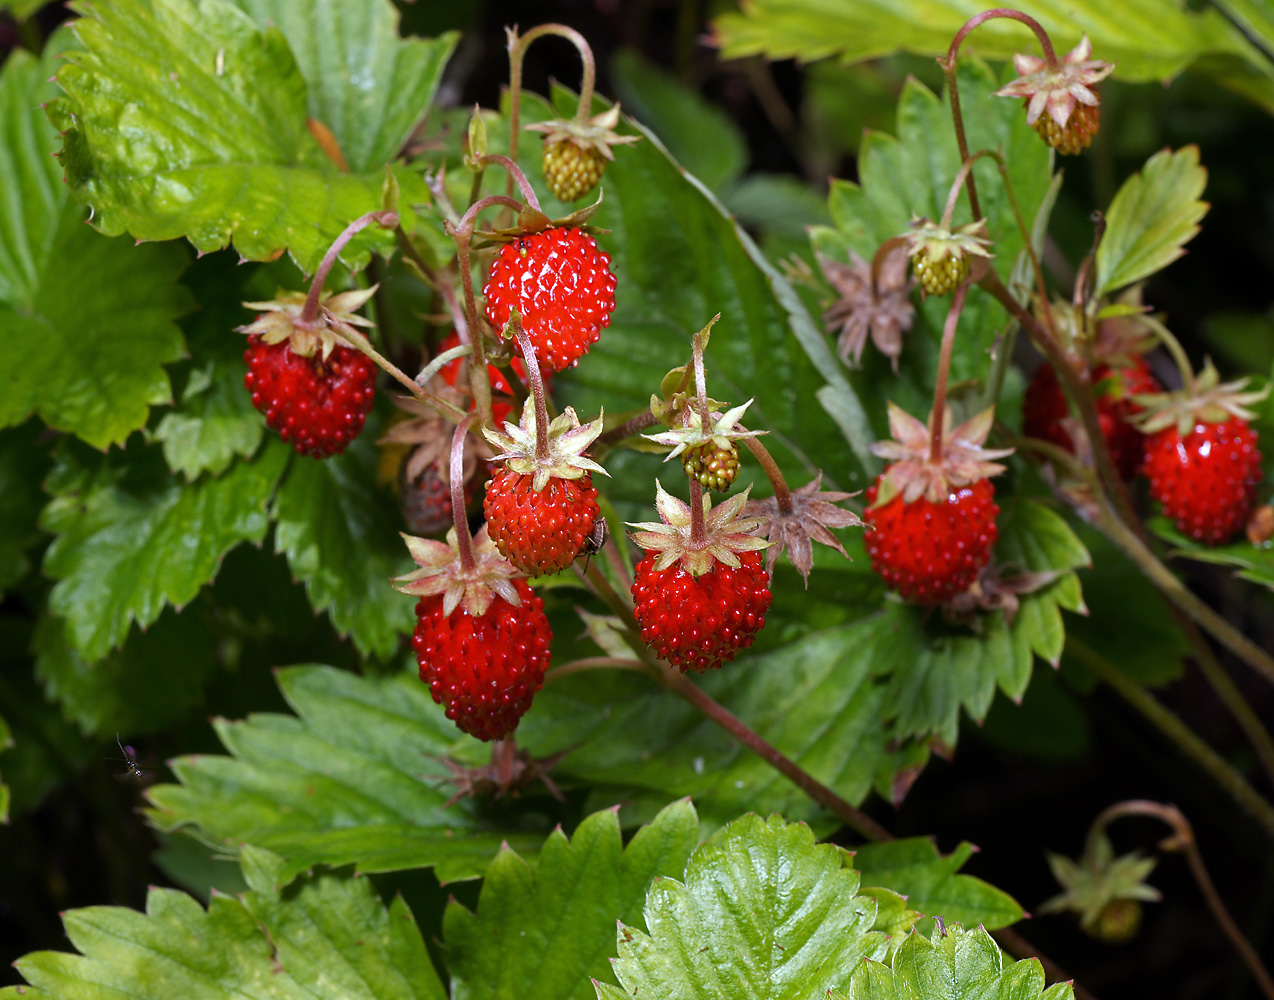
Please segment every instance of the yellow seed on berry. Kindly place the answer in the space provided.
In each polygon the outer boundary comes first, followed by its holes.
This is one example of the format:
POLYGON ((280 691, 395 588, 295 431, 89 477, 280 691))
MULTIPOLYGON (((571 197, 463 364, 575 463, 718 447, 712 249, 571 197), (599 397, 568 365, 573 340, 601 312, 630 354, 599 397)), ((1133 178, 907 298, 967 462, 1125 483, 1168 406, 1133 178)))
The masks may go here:
POLYGON ((737 480, 740 464, 737 450, 731 442, 727 447, 719 447, 709 440, 686 451, 683 458, 683 468, 689 478, 698 480, 703 487, 724 493, 737 480))
POLYGON ((912 257, 913 272, 929 294, 937 296, 948 294, 958 287, 967 279, 970 267, 968 257, 963 255, 958 257, 950 253, 934 263, 929 260, 926 251, 922 249, 912 257))
POLYGON ((1050 114, 1044 112, 1035 123, 1035 128, 1046 143, 1065 155, 1077 155, 1090 145, 1100 125, 1100 106, 1077 103, 1064 128, 1059 126, 1050 114))
POLYGON ((557 199, 563 202, 573 202, 592 191, 598 184, 606 166, 607 159, 593 147, 584 148, 569 140, 546 142, 543 147, 542 165, 545 178, 557 199))

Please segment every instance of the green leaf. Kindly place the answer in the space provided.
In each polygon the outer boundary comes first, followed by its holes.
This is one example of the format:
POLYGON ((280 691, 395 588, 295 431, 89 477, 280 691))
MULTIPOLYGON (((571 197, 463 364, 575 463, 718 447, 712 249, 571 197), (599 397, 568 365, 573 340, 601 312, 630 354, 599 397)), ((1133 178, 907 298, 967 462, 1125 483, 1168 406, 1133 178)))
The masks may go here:
POLYGON ((610 64, 612 85, 626 112, 647 126, 660 138, 671 156, 710 189, 721 190, 740 178, 747 164, 748 154, 744 139, 738 127, 719 107, 708 102, 697 89, 691 88, 647 61, 637 52, 625 49, 617 53, 610 64))
POLYGON ((45 556, 44 571, 58 581, 50 595, 50 609, 67 620, 68 638, 84 659, 94 663, 123 642, 132 621, 144 628, 156 620, 165 606, 184 607, 214 576, 225 553, 241 542, 261 543, 268 525, 266 506, 290 453, 286 447, 277 443, 253 463, 241 462, 219 479, 206 479, 186 488, 168 474, 156 449, 133 449, 123 455, 89 461, 64 448, 46 486, 53 497, 42 515, 41 526, 56 535, 45 556))
MULTIPOLYGON (((65 136, 60 158, 73 196, 94 207, 93 224, 109 236, 127 232, 140 240, 167 240, 185 236, 201 252, 233 244, 243 258, 268 261, 288 250, 305 272, 312 272, 330 243, 350 221, 381 206, 383 160, 354 175, 338 169, 307 128, 308 98, 306 82, 284 35, 276 28, 258 29, 249 16, 226 0, 116 0, 108 5, 86 5, 73 30, 85 48, 69 53, 56 78, 66 95, 49 106, 50 119, 65 136)), ((368 157, 390 142, 406 111, 372 104, 361 109, 361 120, 369 125, 384 112, 385 133, 342 121, 359 153, 368 157)), ((388 80, 411 84, 403 99, 433 86, 418 48, 388 80)), ((368 246, 388 247, 393 239, 387 231, 371 226, 357 237, 342 257, 353 266, 368 260, 368 246)), ((350 102, 327 90, 316 102, 327 112, 360 115, 350 102)), ((368 62, 358 83, 378 84, 375 93, 385 96, 384 79, 368 62)), ((383 33, 373 30, 377 51, 385 53, 383 33)), ((315 72, 329 66, 322 60, 310 64, 315 72)), ((402 182, 421 185, 404 171, 402 182)))
MULTIPOLYGON (((811 229, 813 249, 838 261, 848 261, 850 250, 868 262, 884 242, 907 231, 913 216, 941 219, 950 188, 962 164, 946 103, 915 79, 908 79, 898 103, 898 138, 876 131, 864 138, 858 160, 859 184, 833 180, 828 202, 834 226, 811 229)), ((965 58, 959 68, 961 100, 982 113, 966 120, 970 150, 997 149, 1004 155, 1019 207, 1028 226, 1045 204, 1051 177, 1050 153, 1022 117, 1020 106, 991 98, 999 83, 984 63, 965 58)), ((904 339, 902 382, 887 369, 882 379, 870 366, 852 379, 863 394, 877 400, 880 413, 887 398, 924 416, 936 376, 939 344, 950 301, 947 297, 929 297, 919 306, 915 324, 904 339)), ((970 289, 952 359, 951 377, 958 382, 985 379, 989 366, 989 352, 1008 324, 1007 313, 977 286, 970 289)), ((994 265, 1002 280, 1011 283, 1015 262, 1025 246, 1010 199, 995 164, 983 158, 974 167, 981 206, 993 241, 994 265)), ((953 226, 970 222, 966 198, 958 202, 953 226)))
MULTIPOLYGON (((84 211, 69 198, 53 153, 58 142, 39 105, 53 96, 51 58, 41 63, 20 50, 11 55, 0 74, 0 171, 6 180, 0 202, 0 370, 6 373, 4 392, 0 393, 0 428, 24 422, 34 412, 53 428, 78 435, 99 449, 123 442, 130 432, 145 425, 150 406, 170 400, 170 386, 163 365, 183 356, 183 341, 173 320, 191 307, 188 292, 176 283, 187 262, 187 253, 176 247, 133 247, 123 240, 107 241, 83 225, 84 211)), ((60 34, 47 48, 51 52, 70 39, 60 34)))
POLYGON ((38 624, 33 647, 36 657, 36 674, 44 685, 47 696, 60 704, 63 713, 87 734, 110 738, 117 731, 140 735, 160 731, 200 707, 205 683, 215 666, 213 656, 217 638, 205 621, 192 610, 183 614, 163 613, 146 632, 134 631, 122 648, 92 663, 78 655, 68 639, 65 620, 47 615, 38 624))
POLYGON ((512 830, 489 819, 482 804, 468 797, 446 806, 453 791, 440 760, 459 746, 479 746, 476 740, 461 736, 415 675, 365 678, 326 667, 291 667, 278 672, 279 687, 299 717, 261 713, 241 722, 215 721, 218 734, 233 757, 203 755, 178 758, 171 767, 181 783, 150 788, 150 819, 165 830, 194 825, 202 836, 232 855, 245 842, 286 857, 285 881, 316 864, 357 864, 360 871, 373 872, 432 866, 442 882, 481 876, 503 841, 525 854, 537 850, 545 831, 512 830))
POLYGON ((373 488, 378 452, 374 442, 377 432, 372 420, 346 453, 326 460, 294 460, 276 495, 272 511, 276 524, 276 548, 286 554, 292 573, 304 583, 314 610, 328 612, 338 633, 348 634, 361 654, 389 658, 414 627, 413 600, 395 591, 389 581, 412 565, 395 527, 401 520, 389 497, 373 488))
POLYGON ((37 445, 38 424, 32 423, 19 429, 0 431, 0 593, 20 580, 31 567, 26 553, 43 537, 37 526, 37 518, 44 501, 41 483, 50 465, 47 453, 37 445))
POLYGON ((453 1000, 498 1000, 505 997, 536 997, 545 1000, 582 1000, 593 995, 589 978, 613 981, 608 960, 615 956, 615 920, 642 928, 642 907, 653 878, 680 876, 698 842, 699 826, 693 806, 685 800, 667 807, 624 848, 615 809, 586 817, 569 840, 559 829, 547 839, 536 862, 526 862, 511 849, 502 849, 488 868, 476 914, 453 900, 447 906, 444 925, 453 1000))
POLYGON ((1190 144, 1174 153, 1162 149, 1147 161, 1143 171, 1128 178, 1117 193, 1106 215, 1106 229, 1096 255, 1097 293, 1102 294, 1121 288, 1156 273, 1183 255, 1182 246, 1199 232, 1198 223, 1208 209, 1208 204, 1199 200, 1206 183, 1207 172, 1199 163, 1199 147, 1190 144))
POLYGON ((143 1000, 168 1000, 173 997, 276 1000, 444 1000, 445 992, 430 961, 413 916, 400 897, 384 908, 370 879, 331 874, 305 879, 296 891, 281 895, 252 891, 238 898, 217 894, 205 911, 193 898, 175 890, 151 887, 144 913, 107 905, 73 910, 62 915, 67 935, 79 954, 46 951, 29 954, 15 963, 30 987, 11 987, 0 991, 0 997, 74 997, 93 1000, 127 996, 143 1000))
POLYGON ((307 86, 309 115, 331 129, 351 170, 356 173, 375 171, 397 158, 412 132, 429 109, 459 35, 452 32, 435 39, 398 38, 398 10, 385 0, 232 0, 263 28, 276 27, 285 37, 307 86))
MULTIPOLYGON (((10 791, 8 785, 0 781, 0 824, 7 824, 9 819, 10 791)), ((14 744, 9 727, 3 717, 0 717, 0 755, 14 744)))
POLYGON ((1149 519, 1148 524, 1152 532, 1173 546, 1170 555, 1235 568, 1237 577, 1274 590, 1274 547, 1269 542, 1258 545, 1253 544, 1241 536, 1235 541, 1224 545, 1212 546, 1203 544, 1190 538, 1177 529, 1174 523, 1165 517, 1159 516, 1149 519))
POLYGON ((836 1000, 909 1000, 913 998, 932 1000, 1032 1000, 1037 997, 1055 1000, 1074 997, 1071 982, 1056 984, 1046 989, 1043 968, 1037 959, 1022 960, 1005 966, 998 946, 984 929, 966 930, 957 924, 945 928, 931 940, 915 930, 893 956, 889 965, 868 961, 855 970, 848 989, 830 994, 836 1000))
MULTIPOLYGON (((945 55, 956 31, 975 10, 956 0, 937 0, 926 5, 922 18, 908 0, 887 0, 869 5, 829 4, 815 0, 752 0, 739 11, 720 14, 713 25, 723 59, 764 53, 770 59, 796 58, 805 63, 835 55, 843 62, 854 62, 904 51, 933 56, 945 55)), ((1194 11, 1164 0, 1124 0, 1116 8, 1097 0, 1076 0, 1063 8, 1038 0, 1028 0, 1017 7, 1041 22, 1053 37, 1054 49, 1063 54, 1087 34, 1094 46, 1094 57, 1116 61, 1116 76, 1129 81, 1170 80, 1206 52, 1237 55, 1267 74, 1259 53, 1217 10, 1194 11)), ((1006 20, 994 20, 976 30, 970 42, 984 58, 1006 59, 1018 52, 1038 53, 1038 45, 1023 25, 1006 20)))
POLYGON ((8 0, 0 5, 0 10, 9 10, 17 20, 25 20, 44 6, 51 0, 8 0))
POLYGON ((900 893, 906 897, 907 907, 932 917, 942 917, 944 921, 983 926, 991 930, 1011 925, 1022 919, 1024 910, 1009 895, 977 878, 958 873, 976 849, 965 841, 948 856, 941 856, 930 838, 917 837, 876 844, 866 844, 854 850, 853 863, 860 870, 863 887, 879 886, 900 893))
POLYGON ((853 969, 867 959, 885 956, 885 935, 871 931, 876 915, 876 900, 859 894, 859 878, 836 847, 815 844, 810 828, 771 816, 768 821, 750 814, 737 820, 693 854, 682 881, 658 879, 648 891, 645 912, 649 933, 621 924, 614 970, 622 988, 596 983, 598 1000, 632 997, 692 1000, 726 997, 764 997, 768 1000, 801 1000, 823 996, 829 988, 848 984, 853 969))

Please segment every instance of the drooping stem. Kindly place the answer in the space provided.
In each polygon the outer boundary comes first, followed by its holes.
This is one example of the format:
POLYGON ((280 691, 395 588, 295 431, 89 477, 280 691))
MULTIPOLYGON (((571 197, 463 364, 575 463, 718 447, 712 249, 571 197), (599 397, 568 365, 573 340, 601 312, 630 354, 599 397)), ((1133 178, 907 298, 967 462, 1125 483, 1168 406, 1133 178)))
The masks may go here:
POLYGON ((1067 635, 1066 649, 1081 664, 1112 689, 1202 769, 1233 799, 1259 822, 1270 835, 1274 837, 1274 806, 1259 794, 1235 768, 1144 688, 1131 679, 1106 658, 1073 635, 1067 635))
MULTIPOLYGON (((980 158, 997 156, 992 151, 984 149, 964 158, 962 164, 949 189, 948 196, 940 222, 942 228, 950 232, 956 204, 960 191, 966 179, 971 176, 973 164, 980 158)), ((976 222, 981 217, 975 213, 972 220, 976 222)))
POLYGON ((511 178, 517 185, 526 203, 537 211, 542 211, 538 198, 534 190, 525 174, 512 158, 496 154, 490 154, 475 158, 481 166, 496 164, 505 168, 511 178))
POLYGON ((424 388, 375 349, 366 336, 353 327, 340 321, 329 328, 348 345, 364 354, 412 393, 415 398, 425 403, 447 419, 454 421, 464 420, 466 414, 452 404, 424 388))
POLYGON ((469 527, 464 494, 464 445, 469 429, 477 419, 477 414, 465 417, 455 428, 450 452, 449 475, 453 520, 457 535, 457 544, 461 565, 465 572, 471 572, 475 567, 472 536, 469 527))
POLYGON ((355 235, 370 225, 375 224, 391 229, 397 228, 399 223, 399 215, 391 210, 378 210, 364 215, 350 223, 329 247, 316 271, 299 318, 302 323, 312 324, 319 318, 319 304, 323 287, 341 251, 345 248, 355 235))
POLYGON ((549 421, 542 377, 534 346, 524 328, 515 310, 510 320, 523 355, 524 364, 530 383, 536 421, 536 462, 546 463, 550 459, 549 436, 548 429, 549 421))
MULTIPOLYGON (((969 147, 964 125, 959 93, 953 42, 953 50, 945 64, 940 58, 939 63, 943 68, 959 152, 962 163, 969 159, 969 147)), ((971 172, 966 176, 971 212, 974 220, 982 218, 975 178, 971 172)))
POLYGON ((1050 71, 1059 69, 1056 55, 1049 35, 1037 21, 1021 11, 1007 8, 996 8, 979 13, 968 20, 956 33, 950 45, 945 61, 938 59, 941 65, 954 67, 957 59, 958 50, 967 36, 979 26, 993 19, 1000 18, 1015 20, 1028 26, 1036 34, 1050 71))
POLYGON ((946 400, 950 363, 958 321, 967 296, 968 287, 967 283, 959 286, 953 294, 952 302, 945 321, 939 359, 938 370, 930 419, 930 462, 937 464, 942 460, 946 400))
MULTIPOLYGON (((780 515, 792 514, 794 507, 790 489, 776 461, 762 443, 755 436, 742 439, 745 445, 762 466, 772 486, 780 515)), ((740 425, 739 430, 747 430, 740 425)))
POLYGON ((1186 391, 1190 391, 1194 383, 1194 370, 1182 346, 1176 337, 1167 329, 1165 325, 1152 315, 1147 314, 1138 318, 1152 330, 1160 343, 1167 349, 1178 369, 1182 379, 1182 383, 1186 391))
POLYGON ((1235 949, 1266 997, 1274 1000, 1274 979, 1261 961, 1255 950, 1235 923, 1210 877, 1198 848, 1192 827, 1185 815, 1176 806, 1145 800, 1131 800, 1114 804, 1103 811, 1094 822, 1089 832, 1086 853, 1091 856, 1097 838, 1109 823, 1122 816, 1141 815, 1159 819, 1173 830, 1174 836, 1161 842, 1160 849, 1167 851, 1181 851, 1185 856, 1193 877, 1218 924, 1235 949))

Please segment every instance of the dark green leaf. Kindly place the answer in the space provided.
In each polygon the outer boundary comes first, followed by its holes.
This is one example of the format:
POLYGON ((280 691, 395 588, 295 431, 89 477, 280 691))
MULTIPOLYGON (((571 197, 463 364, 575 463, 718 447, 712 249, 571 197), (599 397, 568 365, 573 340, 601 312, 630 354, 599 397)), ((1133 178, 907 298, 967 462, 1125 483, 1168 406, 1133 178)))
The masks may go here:
MULTIPOLYGON (((8 785, 0 781, 0 824, 7 823, 9 818, 10 792, 8 785)), ((9 727, 3 717, 0 717, 0 755, 14 744, 9 727)))
POLYGON ((658 879, 648 891, 645 913, 649 933, 621 924, 614 971, 623 988, 596 983, 598 1000, 661 997, 682 1000, 715 1000, 720 997, 764 997, 768 1000, 802 1000, 823 996, 829 988, 848 984, 853 969, 869 958, 884 958, 887 947, 885 935, 871 931, 876 915, 876 900, 859 894, 859 878, 836 847, 815 844, 812 832, 805 825, 747 815, 737 820, 693 854, 682 881, 658 879))
POLYGON ((58 581, 50 597, 50 609, 67 620, 69 641, 88 662, 94 662, 122 643, 132 622, 144 628, 156 620, 165 605, 184 606, 213 578, 225 553, 241 542, 261 543, 268 525, 267 504, 290 452, 278 443, 253 463, 241 462, 219 479, 205 479, 187 488, 170 477, 155 449, 132 449, 123 458, 85 459, 64 448, 47 487, 54 496, 42 515, 41 526, 57 535, 45 555, 44 570, 58 581))
POLYGON ((931 917, 941 917, 949 923, 954 922, 983 926, 992 930, 1010 925, 1022 919, 1024 910, 1009 895, 979 879, 958 873, 975 850, 972 845, 962 842, 950 856, 941 856, 929 838, 908 838, 879 844, 867 844, 855 849, 853 863, 860 871, 863 887, 876 886, 888 888, 906 897, 908 907, 931 917))
POLYGON ((643 929, 642 909, 652 878, 681 876, 698 841, 699 827, 694 808, 687 800, 667 807, 624 848, 616 811, 609 810, 586 817, 569 840, 559 829, 547 839, 536 862, 526 862, 511 849, 502 849, 488 868, 476 914, 453 900, 447 907, 444 925, 453 1000, 496 1000, 506 997, 536 997, 545 1000, 582 1000, 593 995, 589 978, 613 981, 608 960, 615 956, 615 923, 617 919, 643 929))
POLYGON ((1199 147, 1191 145, 1174 152, 1165 150, 1155 153, 1146 163, 1143 171, 1128 178, 1116 194, 1106 215, 1106 229, 1096 255, 1097 293, 1104 294, 1143 279, 1161 270, 1184 254, 1182 246, 1199 232, 1198 223, 1208 209, 1208 204, 1199 200, 1206 184, 1207 172, 1199 163, 1199 147))
MULTIPOLYGON (((134 247, 124 240, 106 241, 83 224, 84 211, 69 198, 54 153, 58 135, 48 124, 39 102, 53 97, 51 57, 40 63, 19 49, 5 63, 0 80, 0 175, 6 179, 0 199, 0 360, 0 427, 21 423, 34 413, 54 428, 77 434, 99 449, 123 442, 130 432, 145 425, 150 406, 169 401, 170 387, 163 365, 183 356, 183 341, 173 320, 191 307, 188 293, 176 283, 188 256, 177 247, 134 247)), ((51 53, 70 38, 60 34, 47 48, 51 53)))
POLYGON ((276 522, 276 550, 285 553, 294 575, 303 582, 315 611, 328 611, 338 632, 349 635, 360 653, 388 659, 414 627, 413 600, 393 589, 389 580, 412 566, 396 527, 401 521, 388 496, 374 489, 377 454, 374 421, 344 454, 324 461, 305 458, 294 461, 278 490, 272 512, 276 522))
POLYGON ((21 579, 31 566, 26 554, 42 537, 37 525, 37 519, 45 498, 40 486, 49 465, 47 453, 36 445, 39 426, 33 423, 18 429, 0 431, 0 593, 21 579))
MULTIPOLYGON (((113 236, 126 231, 143 241, 187 237, 200 252, 218 249, 231 242, 246 259, 269 260, 288 250, 305 271, 312 271, 333 239, 350 221, 381 206, 383 160, 356 174, 341 171, 307 129, 307 85, 284 35, 275 27, 260 31, 249 16, 226 0, 118 0, 108 5, 87 7, 73 28, 85 49, 69 53, 56 78, 67 95, 50 105, 50 118, 65 135, 61 161, 74 197, 94 207, 93 225, 113 236)), ((387 129, 350 126, 349 140, 367 157, 389 144, 406 111, 373 103, 364 110, 364 121, 385 112, 387 129)), ((410 85, 410 93, 430 90, 431 56, 421 63, 412 55, 389 79, 410 85)), ((345 252, 344 259, 355 265, 368 259, 368 245, 389 246, 389 233, 371 226, 345 252)), ((329 91, 317 102, 324 110, 342 113, 352 105, 329 91)), ((400 180, 419 194, 420 182, 404 172, 400 180)), ((378 73, 368 62, 363 70, 374 84, 378 73)))
POLYGON ((181 785, 160 785, 149 790, 152 820, 166 831, 193 824, 203 836, 233 854, 244 842, 266 848, 287 858, 285 880, 316 864, 340 865, 355 862, 362 871, 373 872, 432 866, 441 882, 481 876, 503 841, 523 853, 536 851, 545 833, 512 830, 488 820, 482 804, 468 797, 446 807, 453 790, 440 759, 459 746, 478 746, 477 741, 461 736, 416 676, 364 678, 330 668, 296 667, 279 671, 279 684, 298 717, 259 713, 242 722, 216 721, 217 732, 233 756, 179 757, 172 765, 181 785))
POLYGON ((410 911, 399 897, 386 910, 369 879, 331 874, 305 879, 297 891, 281 896, 267 892, 248 892, 241 897, 213 896, 206 911, 192 898, 175 890, 151 887, 144 914, 124 908, 102 906, 71 910, 63 915, 67 936, 80 954, 47 951, 29 954, 15 964, 31 987, 11 987, 0 992, 0 997, 74 997, 91 1000, 125 996, 146 1000, 197 997, 218 1000, 249 997, 264 1000, 444 1000, 445 995, 410 911))

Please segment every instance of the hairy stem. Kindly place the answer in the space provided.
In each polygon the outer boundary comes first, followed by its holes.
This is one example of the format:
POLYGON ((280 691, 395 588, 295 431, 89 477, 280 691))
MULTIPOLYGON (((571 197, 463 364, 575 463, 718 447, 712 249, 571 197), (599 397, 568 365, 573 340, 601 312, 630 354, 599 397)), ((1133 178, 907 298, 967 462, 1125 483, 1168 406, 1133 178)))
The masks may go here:
POLYGON ((649 671, 648 666, 640 660, 628 658, 602 656, 581 658, 551 669, 544 674, 544 681, 546 685, 569 675, 599 669, 616 669, 640 672, 646 675, 649 671))
POLYGON ((619 443, 660 422, 651 410, 646 410, 600 435, 596 441, 596 445, 609 447, 619 443))
POLYGON ((964 283, 955 290, 945 322, 941 344, 936 384, 930 418, 930 445, 929 462, 936 464, 942 460, 946 401, 950 364, 958 322, 967 296, 968 284, 964 283))
MULTIPOLYGON (((784 515, 791 514, 794 508, 791 491, 776 461, 758 438, 748 437, 743 439, 744 444, 762 466, 772 486, 780 514, 784 515)), ((747 429, 740 426, 740 430, 747 429)))
POLYGON ((349 224, 329 247, 316 271, 299 318, 303 323, 312 324, 319 318, 319 303, 323 287, 340 253, 348 244, 356 234, 374 223, 392 230, 399 226, 399 215, 391 210, 380 210, 365 214, 349 224))
POLYGON ((522 351, 526 371, 530 382, 536 421, 536 462, 547 463, 550 457, 549 438, 549 419, 547 411, 543 381, 535 349, 518 316, 515 311, 511 317, 511 324, 514 328, 517 341, 522 351))
POLYGON ((542 211, 538 198, 534 190, 525 174, 512 158, 496 154, 489 154, 476 158, 477 162, 484 167, 490 164, 494 164, 504 167, 510 177, 516 184, 524 199, 525 203, 537 211, 542 211))
POLYGON ((476 414, 465 417, 454 430, 450 454, 449 474, 453 520, 457 535, 457 546, 462 568, 467 573, 472 571, 475 567, 472 536, 470 532, 464 495, 464 445, 469 429, 477 418, 476 414))

